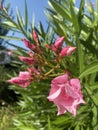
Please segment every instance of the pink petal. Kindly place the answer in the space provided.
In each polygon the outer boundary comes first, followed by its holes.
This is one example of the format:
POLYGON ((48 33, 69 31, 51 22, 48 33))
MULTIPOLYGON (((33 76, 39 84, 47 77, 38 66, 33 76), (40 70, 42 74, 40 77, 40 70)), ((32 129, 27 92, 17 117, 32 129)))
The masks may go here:
POLYGON ((56 93, 51 94, 46 98, 51 101, 55 100, 55 98, 57 98, 61 92, 61 88, 59 89, 55 92, 56 93))
POLYGON ((72 97, 73 98, 77 98, 81 96, 80 93, 80 91, 78 91, 73 87, 75 86, 70 86, 70 84, 66 84, 65 87, 66 94, 72 97))
POLYGON ((52 84, 65 84, 68 80, 68 73, 65 74, 57 77, 52 80, 52 84))
POLYGON ((19 73, 19 77, 26 79, 28 78, 29 79, 31 77, 29 72, 27 71, 23 72, 21 72, 19 73))
POLYGON ((80 90, 81 89, 80 80, 76 78, 77 79, 70 79, 70 85, 74 87, 75 89, 80 90))
POLYGON ((64 106, 60 105, 57 105, 58 109, 58 113, 57 114, 58 116, 63 114, 67 112, 64 106))

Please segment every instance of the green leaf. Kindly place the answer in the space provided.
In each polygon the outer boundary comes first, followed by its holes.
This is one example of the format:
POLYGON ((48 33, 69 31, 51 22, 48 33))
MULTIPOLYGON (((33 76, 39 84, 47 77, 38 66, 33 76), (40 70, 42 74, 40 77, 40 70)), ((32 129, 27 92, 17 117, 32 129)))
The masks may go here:
POLYGON ((97 106, 98 106, 98 96, 94 95, 90 87, 91 86, 86 85, 86 87, 85 88, 88 94, 92 100, 93 103, 97 106))
POLYGON ((69 12, 67 12, 69 11, 65 9, 67 8, 63 8, 65 7, 59 4, 59 3, 55 1, 49 0, 49 2, 48 2, 51 7, 59 14, 67 20, 70 21, 71 20, 71 16, 69 12))
POLYGON ((40 21, 38 28, 39 26, 39 31, 42 37, 45 38, 45 34, 43 26, 41 22, 40 21))
POLYGON ((17 10, 17 21, 20 29, 23 34, 27 37, 28 37, 27 33, 24 28, 24 25, 22 17, 18 9, 17 10))
POLYGON ((84 65, 83 64, 84 62, 83 49, 82 50, 83 46, 82 48, 83 44, 82 46, 81 44, 78 38, 76 40, 77 50, 77 54, 78 58, 77 56, 79 69, 79 75, 83 70, 84 65))
POLYGON ((96 0, 96 11, 98 15, 98 0, 96 0))
POLYGON ((80 129, 79 125, 77 125, 74 130, 79 130, 80 129))
POLYGON ((71 20, 73 23, 74 29, 75 27, 75 32, 78 33, 79 33, 80 29, 78 21, 78 18, 77 13, 76 15, 72 2, 70 5, 71 17, 72 19, 71 20))
MULTIPOLYGON (((82 18, 82 17, 84 13, 85 0, 81 0, 79 9, 79 13, 78 14, 79 18, 82 18)), ((79 20, 80 20, 81 19, 79 19, 79 20)))
POLYGON ((91 84, 90 87, 92 91, 97 89, 98 91, 98 82, 94 82, 94 84, 91 84))
POLYGON ((80 75, 79 78, 85 77, 85 76, 93 73, 97 71, 98 71, 98 61, 95 61, 93 62, 88 65, 87 66, 84 70, 80 75))
POLYGON ((52 25, 51 24, 52 27, 58 35, 64 35, 64 33, 60 26, 59 27, 58 21, 54 19, 52 15, 47 13, 48 14, 46 14, 48 18, 51 22, 52 23, 54 24, 52 25), (55 28, 53 25, 57 26, 55 28))
POLYGON ((97 109, 98 108, 94 106, 92 109, 93 114, 92 125, 93 126, 97 125, 97 119, 98 121, 97 115, 98 117, 97 109))
POLYGON ((0 23, 1 24, 9 26, 13 28, 17 28, 16 24, 12 23, 14 22, 9 21, 5 21, 2 23, 0 23))
POLYGON ((27 31, 28 23, 28 11, 27 4, 26 0, 25 1, 25 28, 27 31))
POLYGON ((5 39, 13 40, 17 40, 21 41, 22 39, 17 37, 9 36, 0 36, 0 38, 5 39))

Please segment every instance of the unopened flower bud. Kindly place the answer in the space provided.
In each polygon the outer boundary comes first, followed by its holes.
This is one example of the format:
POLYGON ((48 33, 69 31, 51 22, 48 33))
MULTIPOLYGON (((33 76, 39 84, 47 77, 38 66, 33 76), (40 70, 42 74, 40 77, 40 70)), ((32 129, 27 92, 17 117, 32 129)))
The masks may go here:
POLYGON ((22 40, 26 46, 28 48, 34 51, 36 47, 33 43, 31 43, 26 39, 25 38, 23 39, 22 40))
POLYGON ((62 45, 64 41, 64 36, 60 37, 59 37, 52 46, 52 52, 53 50, 56 54, 60 52, 62 48, 62 45))
POLYGON ((76 50, 76 47, 75 47, 68 46, 64 47, 60 53, 61 58, 62 57, 70 55, 76 50))
POLYGON ((35 42, 39 43, 39 40, 37 32, 34 30, 33 33, 33 37, 35 41, 35 42))

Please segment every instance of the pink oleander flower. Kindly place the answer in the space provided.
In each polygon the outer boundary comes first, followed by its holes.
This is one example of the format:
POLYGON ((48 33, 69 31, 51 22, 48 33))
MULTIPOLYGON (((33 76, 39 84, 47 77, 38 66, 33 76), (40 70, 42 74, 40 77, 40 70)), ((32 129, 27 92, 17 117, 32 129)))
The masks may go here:
POLYGON ((60 55, 62 57, 67 56, 73 53, 76 49, 76 47, 68 46, 65 47, 61 50, 60 55))
POLYGON ((58 37, 58 38, 52 46, 52 51, 56 52, 54 53, 59 53, 59 50, 61 50, 63 42, 64 42, 64 36, 60 37, 58 37))
POLYGON ((32 57, 28 57, 18 56, 19 59, 29 65, 33 65, 34 63, 34 59, 32 57))
POLYGON ((81 87, 79 79, 77 78, 68 79, 69 77, 67 72, 66 74, 59 76, 53 79, 51 85, 51 89, 48 97, 47 97, 49 101, 55 102, 53 103, 58 107, 58 111, 57 115, 60 115, 66 113, 67 111, 71 113, 75 116, 76 116, 76 111, 79 105, 79 104, 84 103, 86 102, 83 100, 83 96, 81 91, 81 87))
POLYGON ((29 84, 30 86, 31 81, 32 83, 33 78, 32 78, 30 73, 27 71, 23 72, 20 72, 18 77, 15 77, 9 80, 6 81, 12 84, 19 85, 21 87, 26 88, 29 84))
POLYGON ((26 46, 28 48, 32 50, 33 52, 35 50, 36 46, 28 41, 28 40, 24 38, 23 40, 22 38, 22 40, 26 46))

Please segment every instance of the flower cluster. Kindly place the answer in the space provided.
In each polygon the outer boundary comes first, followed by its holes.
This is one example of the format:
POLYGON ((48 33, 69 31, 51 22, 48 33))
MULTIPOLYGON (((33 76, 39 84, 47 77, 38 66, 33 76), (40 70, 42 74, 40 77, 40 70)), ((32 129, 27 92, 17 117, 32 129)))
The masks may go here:
MULTIPOLYGON (((31 83, 35 81, 45 79, 50 77, 51 73, 55 73, 55 70, 58 69, 58 65, 60 67, 59 63, 65 56, 68 56, 72 54, 76 49, 76 47, 68 46, 63 46, 64 38, 64 36, 60 37, 56 40, 54 44, 51 45, 51 46, 47 44, 45 47, 49 49, 54 56, 54 59, 51 59, 52 62, 56 61, 56 64, 50 62, 50 60, 48 61, 43 50, 41 43, 37 34, 36 31, 33 31, 33 39, 35 42, 34 44, 30 42, 26 39, 22 39, 22 40, 27 48, 31 49, 30 50, 27 57, 21 56, 18 58, 28 66, 27 71, 23 72, 20 72, 18 77, 15 77, 7 81, 10 83, 18 85, 24 88, 31 84, 31 83), (56 58, 60 59, 58 63, 58 60, 56 59, 55 61, 55 57, 56 58), (48 68, 48 70, 46 69, 45 71, 45 68, 48 68)), ((83 96, 81 91, 81 87, 80 82, 78 78, 74 79, 73 77, 72 80, 69 76, 68 72, 64 73, 64 74, 57 77, 52 80, 51 84, 51 88, 49 96, 47 97, 49 101, 55 102, 53 103, 58 106, 58 115, 64 114, 67 110, 75 116, 76 114, 76 110, 78 107, 80 103, 84 103, 83 96)))

